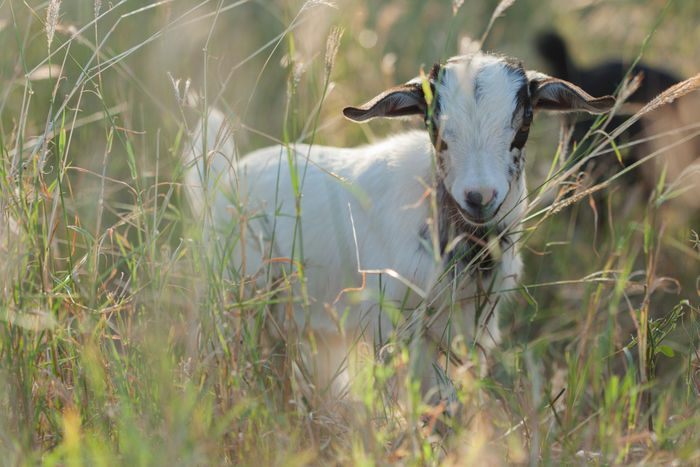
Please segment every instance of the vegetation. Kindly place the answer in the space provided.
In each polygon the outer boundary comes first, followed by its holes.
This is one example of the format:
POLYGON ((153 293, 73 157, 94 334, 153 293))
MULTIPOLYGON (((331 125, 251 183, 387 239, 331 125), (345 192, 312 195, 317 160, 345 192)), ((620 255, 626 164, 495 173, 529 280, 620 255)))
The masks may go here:
MULTIPOLYGON (((254 298, 243 302, 241 281, 229 281, 221 266, 227 263, 202 239, 203 227, 189 211, 182 184, 182 155, 204 110, 215 106, 229 112, 239 154, 280 141, 355 146, 417 124, 396 121, 354 126, 340 118, 343 105, 361 103, 393 84, 413 78, 420 67, 475 45, 469 40, 481 37, 499 2, 347 1, 333 5, 319 1, 222 0, 50 2, 4 0, 0 7, 0 287, 0 463, 10 465, 211 465, 229 463, 265 465, 345 464, 478 465, 521 464, 700 464, 700 218, 692 176, 668 178, 664 157, 675 149, 648 152, 640 165, 630 163, 622 140, 613 145, 601 132, 589 132, 587 149, 567 159, 556 118, 539 117, 529 146, 528 174, 532 206, 522 247, 527 269, 503 320, 505 343, 492 354, 487 377, 463 376, 458 394, 463 407, 453 418, 421 403, 413 385, 400 377, 409 357, 407 344, 400 341, 389 364, 376 366, 371 350, 356 385, 360 400, 331 408, 302 390, 304 368, 294 371, 299 352, 292 335, 278 343, 268 337, 263 324, 266 309, 279 299, 293 301, 288 283, 274 284, 254 298), (392 378, 405 385, 414 404, 399 409, 386 386, 392 378), (594 179, 595 164, 616 157, 615 168, 594 179)), ((700 3, 694 0, 632 2, 519 0, 494 21, 483 47, 521 58, 529 68, 540 68, 533 45, 535 32, 555 26, 571 40, 575 55, 588 64, 612 57, 659 63, 686 77, 697 74, 700 3)), ((662 109, 696 87, 697 78, 656 101, 662 109)), ((698 137, 697 126, 677 129, 676 139, 698 137)), ((614 136, 618 133, 601 118, 590 125, 614 136)), ((652 119, 658 108, 640 111, 652 119)))

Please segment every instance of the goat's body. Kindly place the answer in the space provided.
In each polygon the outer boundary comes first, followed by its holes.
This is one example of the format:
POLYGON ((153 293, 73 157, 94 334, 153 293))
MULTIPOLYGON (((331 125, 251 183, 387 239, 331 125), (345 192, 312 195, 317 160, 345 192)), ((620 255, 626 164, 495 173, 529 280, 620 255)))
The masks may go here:
MULTIPOLYGON (((456 311, 443 310, 435 322, 431 333, 439 342, 449 315, 455 330, 471 341, 474 337, 476 274, 459 278, 462 285, 454 297, 436 285, 447 265, 443 256, 436 262, 426 221, 431 218, 430 199, 425 197, 426 187, 431 185, 431 144, 426 132, 412 132, 395 136, 373 145, 350 149, 297 145, 294 163, 303 192, 297 242, 293 245, 297 222, 296 205, 286 148, 279 146, 256 151, 241 159, 235 170, 237 181, 232 179, 222 185, 231 189, 238 187, 244 200, 244 211, 251 213, 246 236, 244 261, 240 247, 235 247, 232 265, 239 268, 245 260, 245 274, 266 274, 265 260, 273 258, 290 258, 295 247, 297 257, 304 257, 310 320, 308 324, 314 332, 331 334, 339 331, 337 323, 324 307, 330 304, 340 316, 350 306, 344 328, 355 339, 363 329, 366 340, 385 343, 398 321, 380 309, 380 274, 367 274, 364 290, 357 292, 341 292, 362 286, 361 270, 392 270, 422 291, 432 292, 426 304, 438 308, 454 298, 456 311), (312 162, 306 163, 308 153, 312 162)), ((384 307, 403 308, 406 315, 422 301, 418 293, 406 294, 408 285, 384 273, 381 280, 384 307)), ((512 289, 521 264, 514 247, 509 247, 488 279, 494 279, 495 291, 512 289)), ((231 221, 229 202, 215 199, 214 225, 225 226, 231 221)), ((489 348, 499 341, 498 320, 492 313, 481 344, 489 348)), ((307 310, 298 302, 294 309, 294 318, 298 327, 306 324, 307 310)), ((522 203, 501 223, 506 224, 517 217, 522 207, 522 203)), ((516 198, 524 192, 524 181, 514 190, 516 198)), ((215 196, 235 199, 235 194, 222 192, 215 196)), ((449 273, 442 282, 449 283, 455 276, 449 273)), ((490 307, 486 306, 482 319, 487 317, 490 307)))
MULTIPOLYGON (((233 142, 226 137, 218 149, 212 137, 223 124, 224 116, 214 111, 210 117, 208 167, 209 233, 228 271, 228 277, 236 282, 252 277, 255 285, 270 284, 287 277, 292 283, 294 299, 271 310, 278 330, 296 330, 303 340, 312 334, 319 345, 314 366, 321 384, 329 383, 344 365, 351 347, 358 342, 374 345, 385 344, 399 329, 412 338, 417 356, 411 363, 422 379, 424 394, 437 386, 431 364, 455 340, 486 348, 499 344, 498 309, 516 286, 521 267, 515 227, 525 210, 524 148, 534 110, 586 110, 597 114, 612 107, 614 98, 593 98, 570 84, 536 73, 526 73, 521 64, 501 57, 475 53, 434 66, 427 78, 434 89, 442 69, 444 75, 440 92, 435 91, 435 111, 429 113, 421 78, 392 88, 360 107, 347 107, 344 112, 352 121, 420 115, 432 131, 402 133, 375 144, 352 149, 300 145, 278 146, 256 151, 232 165, 233 142), (295 273, 303 271, 303 287, 295 273)), ((188 174, 197 210, 203 206, 198 174, 204 173, 201 157, 197 169, 188 174)), ((334 384, 337 393, 348 380, 343 377, 334 384)))
MULTIPOLYGON (((282 277, 281 267, 289 271, 289 263, 271 263, 266 260, 279 258, 304 257, 307 305, 297 301, 293 307, 294 322, 299 330, 308 325, 320 342, 334 342, 334 346, 324 345, 321 350, 338 354, 324 356, 327 368, 319 368, 322 380, 329 381, 358 338, 371 343, 386 343, 397 325, 409 330, 431 323, 426 336, 434 343, 446 342, 448 322, 453 336, 462 336, 470 343, 479 334, 478 344, 488 349, 500 342, 496 302, 501 292, 513 289, 521 267, 515 236, 510 235, 500 258, 493 269, 481 274, 478 269, 481 258, 475 259, 466 271, 456 274, 454 266, 445 274, 451 252, 435 255, 427 221, 434 217, 425 191, 431 184, 432 147, 427 132, 411 132, 394 136, 376 144, 350 149, 316 146, 296 145, 294 160, 299 182, 303 179, 300 221, 297 225, 296 205, 287 149, 281 146, 270 147, 250 153, 225 173, 212 197, 212 225, 219 230, 212 232, 220 245, 234 245, 228 276, 237 276, 242 272, 264 282, 270 264, 272 280, 282 277), (241 216, 233 214, 237 209, 248 218, 245 242, 231 240, 231 221, 240 222, 241 216), (425 300, 404 282, 387 274, 367 273, 362 291, 363 279, 360 269, 364 271, 391 270, 428 296, 425 300), (422 304, 440 314, 421 321, 422 314, 413 312, 422 304), (476 307, 481 311, 481 325, 486 322, 485 329, 475 332, 476 307), (341 334, 338 323, 348 309, 343 323, 344 345, 337 345, 341 334), (478 289, 479 283, 483 290, 492 290, 488 300, 478 289), (234 201, 240 196, 243 207, 236 207, 234 201), (459 286, 451 288, 456 276, 459 286), (398 319, 392 308, 402 312, 398 319)), ((500 224, 500 231, 518 217, 525 206, 521 202, 500 224)), ((288 324, 284 305, 273 311, 281 328, 288 324)), ((212 160, 213 172, 230 165, 220 154, 212 160)), ((523 178, 510 195, 519 199, 525 194, 523 178)), ((191 170, 190 185, 197 185, 197 171, 191 170)), ((298 281, 294 287, 296 297, 301 296, 298 281)))

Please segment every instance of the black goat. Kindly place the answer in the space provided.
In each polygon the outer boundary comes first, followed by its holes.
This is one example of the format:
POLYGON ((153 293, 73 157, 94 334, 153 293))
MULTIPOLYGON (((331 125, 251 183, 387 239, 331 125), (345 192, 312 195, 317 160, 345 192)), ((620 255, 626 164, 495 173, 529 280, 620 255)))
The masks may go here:
MULTIPOLYGON (((692 125, 700 122, 698 93, 694 93, 644 116, 619 137, 618 144, 637 139, 651 137, 652 139, 643 144, 631 146, 624 157, 624 164, 629 165, 656 151, 663 151, 660 157, 642 165, 639 172, 627 174, 621 182, 643 188, 642 192, 648 195, 656 185, 661 168, 667 164, 666 183, 676 180, 691 165, 695 166, 700 156, 700 145, 697 137, 677 146, 674 142, 698 128, 692 125), (658 138, 663 132, 667 135, 658 138), (671 145, 672 149, 665 151, 671 145)), ((558 33, 550 31, 539 35, 536 42, 537 50, 549 67, 548 72, 553 76, 573 83, 592 95, 605 95, 614 93, 631 67, 631 63, 618 60, 610 60, 588 68, 580 68, 569 53, 564 39, 558 33)), ((631 104, 644 105, 670 87, 683 80, 669 71, 638 62, 632 70, 631 76, 642 73, 641 85, 626 101, 631 104)), ((611 157, 597 158, 594 165, 589 163, 585 169, 594 180, 604 177, 608 178, 621 166, 612 154, 611 157)), ((571 141, 580 141, 590 127, 591 120, 576 123, 571 141)), ((700 207, 700 199, 690 191, 680 199, 686 206, 700 207)), ((623 114, 624 108, 607 125, 607 130, 613 130, 630 117, 623 114)), ((700 185, 700 167, 688 182, 700 185)), ((571 157, 576 157, 586 150, 587 145, 583 143, 571 157)))
MULTIPOLYGON (((552 32, 541 33, 537 40, 537 51, 550 67, 550 74, 560 79, 572 82, 592 95, 612 95, 622 81, 630 67, 632 63, 615 60, 611 60, 587 69, 580 69, 568 53, 567 45, 559 34, 552 32)), ((627 101, 632 103, 645 104, 666 89, 678 83, 682 80, 670 72, 646 65, 640 62, 632 69, 632 76, 642 71, 643 77, 641 85, 627 101)))

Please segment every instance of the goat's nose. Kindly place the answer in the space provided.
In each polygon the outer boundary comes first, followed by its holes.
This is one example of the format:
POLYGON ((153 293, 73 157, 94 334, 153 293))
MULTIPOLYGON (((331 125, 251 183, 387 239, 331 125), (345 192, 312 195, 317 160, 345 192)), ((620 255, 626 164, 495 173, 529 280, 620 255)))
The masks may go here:
POLYGON ((495 189, 485 189, 487 190, 475 191, 468 191, 466 194, 466 200, 469 205, 475 208, 480 208, 491 203, 495 196, 495 189))
POLYGON ((482 194, 476 191, 471 191, 467 193, 467 199, 468 203, 478 206, 482 205, 483 198, 482 194))

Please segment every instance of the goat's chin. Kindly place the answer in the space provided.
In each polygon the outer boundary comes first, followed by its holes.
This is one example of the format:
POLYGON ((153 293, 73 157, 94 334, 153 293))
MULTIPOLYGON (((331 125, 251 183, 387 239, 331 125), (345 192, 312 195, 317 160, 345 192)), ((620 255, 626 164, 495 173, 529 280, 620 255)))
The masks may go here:
POLYGON ((460 214, 465 222, 475 227, 488 227, 492 226, 495 222, 495 216, 490 218, 475 218, 466 214, 460 209, 460 214))

